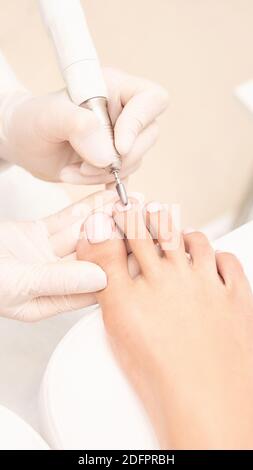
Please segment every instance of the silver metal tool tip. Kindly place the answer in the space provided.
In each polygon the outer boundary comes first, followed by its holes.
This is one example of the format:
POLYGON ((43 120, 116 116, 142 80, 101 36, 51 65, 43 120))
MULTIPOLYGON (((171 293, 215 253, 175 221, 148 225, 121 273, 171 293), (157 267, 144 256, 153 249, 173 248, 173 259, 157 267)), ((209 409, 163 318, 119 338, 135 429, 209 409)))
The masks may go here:
POLYGON ((128 203, 128 198, 126 190, 124 184, 120 182, 116 184, 116 189, 117 191, 122 204, 126 206, 128 203))
POLYGON ((126 190, 124 185, 121 181, 118 174, 118 171, 114 171, 113 173, 115 178, 116 184, 116 189, 119 196, 120 200, 123 205, 127 205, 128 203, 128 198, 126 190))

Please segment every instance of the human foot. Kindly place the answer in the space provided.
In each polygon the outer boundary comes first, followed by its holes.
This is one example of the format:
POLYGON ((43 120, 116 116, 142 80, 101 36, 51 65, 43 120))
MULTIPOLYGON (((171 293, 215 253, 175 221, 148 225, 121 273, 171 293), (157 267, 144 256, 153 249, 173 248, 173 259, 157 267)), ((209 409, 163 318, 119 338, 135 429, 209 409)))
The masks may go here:
POLYGON ((162 207, 152 205, 147 213, 147 231, 140 205, 132 203, 128 210, 122 211, 115 207, 114 218, 118 226, 128 237, 128 244, 138 261, 141 272, 133 281, 129 275, 127 267, 127 253, 124 241, 118 238, 113 220, 107 215, 99 215, 99 227, 103 223, 103 236, 97 237, 90 218, 86 223, 86 232, 88 239, 81 240, 77 248, 78 258, 98 263, 108 275, 108 287, 96 295, 102 308, 105 325, 117 357, 143 401, 157 431, 162 447, 185 448, 253 448, 253 299, 249 284, 237 259, 229 253, 215 253, 204 235, 197 232, 180 236, 177 249, 167 250, 171 245, 171 223, 169 215, 162 207), (162 257, 158 254, 149 231, 155 233, 160 244, 164 249, 162 257), (142 238, 135 238, 136 226, 141 227, 142 238))

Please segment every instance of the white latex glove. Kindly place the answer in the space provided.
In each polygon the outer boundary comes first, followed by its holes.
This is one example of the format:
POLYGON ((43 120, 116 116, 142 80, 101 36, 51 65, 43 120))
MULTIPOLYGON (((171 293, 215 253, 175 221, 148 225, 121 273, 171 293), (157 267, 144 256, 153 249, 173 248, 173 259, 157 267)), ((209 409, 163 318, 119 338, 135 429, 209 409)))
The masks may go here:
MULTIPOLYGON (((0 140, 0 157, 9 162, 20 165, 36 176, 46 180, 66 182, 76 184, 91 184, 108 183, 113 181, 113 177, 107 174, 103 168, 111 164, 113 152, 112 145, 105 130, 101 126, 95 115, 89 110, 78 107, 69 100, 68 93, 65 90, 36 98, 22 91, 8 93, 0 96, 0 140)), ((161 87, 149 81, 131 76, 114 69, 105 69, 104 72, 109 94, 109 110, 115 129, 115 142, 118 152, 123 156, 121 176, 124 178, 136 170, 140 164, 142 156, 155 142, 158 130, 156 118, 167 106, 167 92, 161 87)))
POLYGON ((36 321, 59 313, 81 308, 94 303, 95 299, 91 293, 106 287, 106 275, 100 267, 92 263, 76 260, 75 249, 79 236, 81 224, 92 211, 115 199, 115 193, 108 191, 97 193, 87 198, 54 215, 42 220, 33 222, 6 222, 0 223, 0 315, 11 318, 26 321, 36 321))

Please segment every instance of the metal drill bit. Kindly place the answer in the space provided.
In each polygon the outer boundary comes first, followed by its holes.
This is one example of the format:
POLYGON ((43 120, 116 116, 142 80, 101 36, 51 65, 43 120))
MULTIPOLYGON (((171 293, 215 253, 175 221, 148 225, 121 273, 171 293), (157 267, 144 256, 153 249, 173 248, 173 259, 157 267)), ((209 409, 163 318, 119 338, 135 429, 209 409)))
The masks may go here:
POLYGON ((114 176, 116 184, 116 189, 122 204, 126 206, 128 203, 128 198, 126 190, 124 184, 120 181, 118 170, 113 170, 112 173, 114 176))
MULTIPOLYGON (((95 113, 100 122, 107 131, 110 138, 114 141, 114 133, 113 128, 110 117, 108 111, 107 105, 107 101, 105 97, 94 97, 85 101, 81 106, 87 108, 95 113)), ((126 190, 124 185, 121 181, 119 176, 119 172, 121 167, 121 158, 115 147, 115 154, 113 159, 113 163, 106 168, 107 171, 114 176, 115 181, 116 185, 116 189, 122 204, 127 206, 128 202, 128 198, 126 190)))

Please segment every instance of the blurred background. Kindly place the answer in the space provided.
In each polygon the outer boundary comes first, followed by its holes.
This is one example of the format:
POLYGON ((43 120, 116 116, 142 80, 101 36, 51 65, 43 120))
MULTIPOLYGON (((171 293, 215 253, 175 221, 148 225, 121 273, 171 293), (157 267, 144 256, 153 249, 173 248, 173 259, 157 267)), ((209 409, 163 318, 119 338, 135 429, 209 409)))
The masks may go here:
MULTIPOLYGON (((235 213, 247 192, 252 173, 253 151, 253 117, 234 96, 235 87, 253 77, 253 0, 83 0, 87 18, 103 65, 113 65, 133 74, 140 75, 159 82, 168 89, 171 97, 170 108, 160 120, 160 137, 154 148, 146 155, 141 169, 131 178, 130 189, 144 193, 146 198, 181 204, 184 224, 193 227, 201 227, 228 214, 235 213)), ((40 18, 36 0, 0 0, 0 46, 21 81, 36 94, 48 92, 64 86, 59 73, 52 47, 40 18)), ((72 200, 76 200, 98 187, 64 187, 72 200)))

